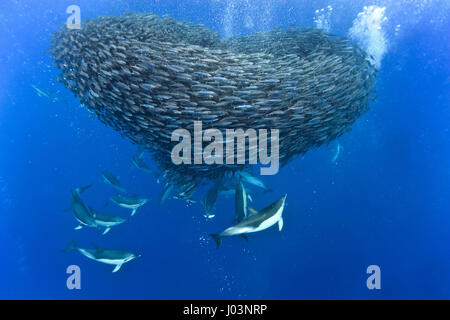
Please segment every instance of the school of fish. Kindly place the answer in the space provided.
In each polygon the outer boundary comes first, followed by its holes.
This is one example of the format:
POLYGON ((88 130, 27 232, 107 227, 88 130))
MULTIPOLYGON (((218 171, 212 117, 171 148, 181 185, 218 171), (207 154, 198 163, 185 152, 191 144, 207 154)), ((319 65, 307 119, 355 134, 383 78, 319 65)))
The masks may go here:
POLYGON ((201 120, 204 129, 279 129, 279 161, 283 166, 296 155, 303 154, 312 148, 329 143, 349 130, 354 122, 367 111, 375 96, 374 85, 377 71, 364 51, 347 39, 312 28, 277 29, 241 37, 221 39, 218 34, 202 26, 148 13, 127 13, 122 16, 106 16, 84 21, 80 30, 68 29, 65 25, 53 35, 50 53, 56 66, 61 72, 59 79, 80 101, 88 110, 96 114, 99 120, 115 129, 150 153, 164 176, 166 183, 163 194, 174 186, 180 190, 178 196, 187 200, 204 179, 217 180, 244 168, 240 164, 195 164, 178 166, 172 163, 170 154, 174 144, 171 140, 172 132, 179 127, 193 131, 194 121, 201 120))

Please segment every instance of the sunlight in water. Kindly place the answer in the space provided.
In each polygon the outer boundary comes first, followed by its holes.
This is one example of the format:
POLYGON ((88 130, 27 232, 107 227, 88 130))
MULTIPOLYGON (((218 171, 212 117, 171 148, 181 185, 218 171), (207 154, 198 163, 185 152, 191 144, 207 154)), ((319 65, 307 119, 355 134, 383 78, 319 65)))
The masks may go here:
POLYGON ((273 1, 263 0, 231 0, 226 2, 225 12, 223 13, 222 22, 223 33, 226 38, 235 36, 235 29, 239 29, 242 25, 245 29, 245 31, 252 31, 256 30, 261 31, 270 29, 270 25, 272 20, 274 3, 273 1))

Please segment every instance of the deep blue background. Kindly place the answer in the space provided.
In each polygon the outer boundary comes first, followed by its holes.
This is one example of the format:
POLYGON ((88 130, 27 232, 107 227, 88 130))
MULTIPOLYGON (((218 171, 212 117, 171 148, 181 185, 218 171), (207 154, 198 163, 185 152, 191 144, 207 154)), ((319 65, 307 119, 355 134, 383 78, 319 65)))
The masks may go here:
MULTIPOLYGON (((389 49, 382 63, 377 83, 378 99, 369 112, 358 121, 351 132, 339 140, 344 148, 337 165, 331 163, 332 147, 314 150, 283 168, 278 175, 265 178, 275 192, 255 197, 256 207, 262 207, 286 193, 288 204, 282 233, 275 228, 251 236, 248 244, 239 237, 225 239, 219 251, 206 234, 219 231, 229 225, 234 214, 233 199, 219 198, 217 216, 213 221, 204 221, 200 204, 187 207, 181 201, 169 200, 163 208, 156 206, 160 187, 154 179, 130 166, 135 147, 90 115, 56 79, 57 73, 46 53, 51 35, 66 19, 65 9, 71 4, 80 5, 83 19, 106 14, 119 14, 126 10, 149 11, 203 24, 223 34, 227 1, 181 1, 1 0, 0 5, 0 249, 0 298, 99 298, 206 299, 236 298, 253 299, 344 298, 450 298, 450 210, 450 110, 449 1, 434 1, 422 6, 422 1, 265 1, 245 5, 237 0, 232 33, 242 34, 288 24, 313 25, 314 10, 333 4, 332 32, 345 35, 353 20, 364 5, 377 4, 386 7, 389 49), (91 205, 101 210, 113 190, 102 182, 100 172, 103 168, 115 172, 130 191, 153 199, 130 222, 102 236, 95 230, 74 231, 75 221, 68 211, 70 191, 75 187, 91 183, 95 184, 83 197, 91 205), (91 247, 93 242, 105 247, 126 249, 144 255, 140 259, 124 265, 119 273, 111 273, 112 267, 91 261, 74 252, 59 253, 75 235, 81 247, 91 247), (382 272, 382 290, 370 292, 366 287, 366 267, 372 264, 380 265, 382 272), (82 271, 82 291, 66 290, 66 266, 78 264, 82 271), (36 96, 31 83, 58 93, 66 101, 58 103, 36 96), (254 17, 255 27, 244 28, 245 13, 254 17), (395 36, 394 27, 401 24, 400 32, 395 36)), ((126 216, 129 212, 110 205, 106 210, 126 216)))

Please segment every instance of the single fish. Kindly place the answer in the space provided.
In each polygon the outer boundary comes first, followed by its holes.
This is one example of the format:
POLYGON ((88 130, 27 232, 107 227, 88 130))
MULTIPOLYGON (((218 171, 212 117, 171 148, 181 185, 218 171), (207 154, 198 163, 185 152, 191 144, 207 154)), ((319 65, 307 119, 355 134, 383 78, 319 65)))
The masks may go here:
POLYGON ((49 91, 39 87, 35 85, 31 85, 39 97, 41 97, 49 99, 53 102, 58 102, 62 100, 49 91))

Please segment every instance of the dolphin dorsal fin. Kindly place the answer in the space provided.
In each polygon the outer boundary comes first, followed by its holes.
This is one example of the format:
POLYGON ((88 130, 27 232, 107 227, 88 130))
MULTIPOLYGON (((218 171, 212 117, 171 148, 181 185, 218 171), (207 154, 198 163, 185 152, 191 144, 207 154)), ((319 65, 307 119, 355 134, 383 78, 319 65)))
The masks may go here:
POLYGON ((257 210, 254 208, 250 206, 247 207, 248 213, 248 215, 251 216, 259 213, 258 210, 257 210))
POLYGON ((93 245, 97 253, 97 254, 102 252, 103 251, 97 244, 93 243, 93 245))
POLYGON ((76 192, 80 194, 84 192, 92 186, 92 184, 90 184, 88 185, 76 188, 76 192))

